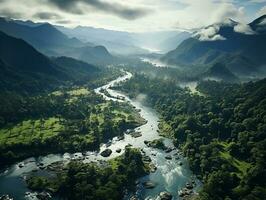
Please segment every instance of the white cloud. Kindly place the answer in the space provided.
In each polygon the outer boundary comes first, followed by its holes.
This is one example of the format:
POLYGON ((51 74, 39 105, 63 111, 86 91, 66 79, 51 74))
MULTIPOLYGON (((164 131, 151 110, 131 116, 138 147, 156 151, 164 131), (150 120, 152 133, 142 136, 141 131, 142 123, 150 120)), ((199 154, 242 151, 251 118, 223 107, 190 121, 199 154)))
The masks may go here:
POLYGON ((224 40, 227 38, 225 38, 219 34, 218 33, 220 28, 218 27, 220 26, 215 25, 213 26, 211 26, 207 28, 202 29, 195 34, 194 37, 201 41, 211 41, 224 40))
POLYGON ((256 34, 251 28, 250 26, 242 23, 238 23, 235 27, 234 25, 234 31, 236 32, 245 34, 250 35, 256 34))
POLYGON ((8 10, 21 15, 21 19, 29 19, 39 21, 45 21, 45 19, 41 19, 37 13, 41 13, 53 12, 62 18, 59 22, 56 18, 47 19, 49 23, 70 22, 62 25, 72 27, 77 25, 86 26, 91 26, 117 30, 135 31, 139 32, 146 31, 155 31, 179 29, 194 29, 206 26, 217 22, 224 21, 225 18, 231 18, 237 21, 245 22, 245 8, 237 5, 235 0, 97 0, 97 2, 101 2, 105 4, 120 5, 120 8, 136 9, 146 10, 151 11, 147 14, 133 20, 129 20, 123 18, 124 12, 119 15, 116 13, 114 8, 110 9, 100 10, 90 6, 80 6, 82 10, 81 14, 70 13, 57 7, 51 7, 52 5, 48 5, 46 0, 0 0, 0 15, 8 10), (105 12, 105 10, 109 10, 109 12, 105 12))

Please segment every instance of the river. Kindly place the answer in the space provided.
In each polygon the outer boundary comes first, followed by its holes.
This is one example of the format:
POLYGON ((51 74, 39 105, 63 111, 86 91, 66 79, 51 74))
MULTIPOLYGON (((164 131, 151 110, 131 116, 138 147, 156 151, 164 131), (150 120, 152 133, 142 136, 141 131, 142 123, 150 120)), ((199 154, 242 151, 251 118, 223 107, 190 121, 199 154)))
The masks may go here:
MULTIPOLYGON (((157 170, 153 173, 141 178, 139 181, 141 183, 145 181, 152 181, 156 186, 154 189, 147 189, 142 186, 143 185, 139 183, 136 195, 140 198, 145 199, 155 199, 161 191, 168 191, 173 195, 173 199, 175 200, 179 199, 178 195, 178 191, 184 187, 187 182, 191 181, 194 177, 189 168, 187 161, 182 156, 180 152, 176 149, 171 152, 167 153, 161 150, 148 147, 144 144, 144 140, 152 141, 152 140, 161 138, 158 133, 158 123, 159 119, 157 113, 151 108, 147 106, 139 99, 129 99, 126 95, 121 93, 121 92, 109 89, 116 84, 127 80, 131 78, 132 74, 126 71, 126 74, 107 84, 96 89, 95 92, 103 96, 107 100, 122 101, 126 101, 140 110, 140 115, 148 122, 134 130, 141 132, 142 136, 134 139, 130 134, 125 134, 124 140, 119 140, 115 138, 109 143, 108 147, 113 152, 110 157, 105 158, 100 155, 101 152, 107 148, 106 144, 101 145, 99 152, 87 152, 83 162, 87 162, 104 160, 113 158, 122 154, 126 145, 131 144, 133 148, 142 148, 146 155, 150 156, 153 164, 157 167, 157 170), (112 97, 107 97, 107 96, 102 93, 102 89, 107 90, 108 92, 112 97), (121 153, 115 152, 118 148, 122 149, 121 153), (165 156, 171 156, 172 159, 166 159, 165 156), (123 97, 123 100, 119 99, 113 97, 123 97), (176 160, 177 154, 179 158, 176 160)), ((25 197, 25 194, 28 190, 25 184, 24 178, 35 169, 37 169, 38 164, 42 163, 46 166, 57 161, 62 161, 69 162, 69 160, 74 159, 81 158, 83 154, 79 153, 72 154, 67 153, 63 154, 52 154, 45 156, 41 156, 37 158, 29 158, 21 162, 15 164, 9 167, 3 172, 0 175, 0 196, 4 194, 8 194, 16 200, 29 199, 36 199, 34 193, 29 193, 25 197), (19 164, 23 163, 24 167, 20 168, 19 164)), ((175 147, 170 139, 164 138, 164 142, 167 147, 175 147)), ((44 170, 37 173, 46 173, 44 170)))

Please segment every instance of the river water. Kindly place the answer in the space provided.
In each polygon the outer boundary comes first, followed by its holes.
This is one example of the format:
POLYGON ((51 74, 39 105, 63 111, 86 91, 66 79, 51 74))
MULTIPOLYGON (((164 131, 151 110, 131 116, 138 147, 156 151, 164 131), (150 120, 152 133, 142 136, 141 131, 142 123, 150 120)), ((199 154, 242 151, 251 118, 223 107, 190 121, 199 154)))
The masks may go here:
MULTIPOLYGON (((107 158, 102 157, 100 153, 107 148, 106 144, 101 145, 99 152, 87 152, 83 162, 90 162, 110 159, 120 155, 124 152, 125 146, 129 144, 134 148, 141 148, 146 155, 150 156, 153 164, 157 167, 156 171, 140 179, 136 195, 140 198, 145 199, 156 199, 160 192, 167 191, 173 195, 174 200, 179 199, 178 195, 178 191, 184 187, 187 182, 191 181, 194 177, 189 168, 187 161, 182 156, 180 152, 176 149, 169 153, 167 153, 161 150, 148 147, 144 144, 144 140, 153 141, 151 140, 162 138, 158 133, 158 123, 159 119, 156 112, 139 99, 130 99, 125 95, 118 91, 109 89, 116 84, 127 80, 131 78, 132 74, 126 71, 126 75, 120 77, 99 88, 95 89, 95 92, 103 96, 107 100, 122 101, 126 101, 140 110, 140 115, 147 120, 147 123, 135 129, 135 131, 141 132, 142 136, 134 139, 130 134, 125 134, 124 140, 118 140, 118 138, 113 138, 113 140, 109 142, 108 148, 112 150, 112 154, 107 158), (147 189, 140 184, 146 181, 151 181, 157 186, 151 189, 147 189), (102 93, 102 89, 106 90, 112 97, 108 97, 102 93), (119 153, 115 152, 119 147, 122 151, 119 153), (125 99, 118 99, 113 97, 123 97, 125 99), (165 156, 169 156, 173 159, 166 159, 165 156)), ((32 170, 37 169, 39 163, 43 163, 46 166, 54 162, 61 161, 69 162, 69 160, 84 157, 81 153, 72 154, 66 153, 64 154, 52 154, 45 156, 41 156, 37 158, 29 158, 19 163, 12 165, 0 174, 0 196, 4 194, 8 194, 16 200, 29 199, 36 199, 35 195, 31 193, 25 196, 25 193, 28 192, 24 180, 25 176, 32 172, 32 170), (18 167, 22 163, 25 167, 18 167)), ((164 142, 167 147, 174 147, 172 140, 164 138, 164 142)), ((44 171, 38 171, 37 173, 47 173, 44 171)))

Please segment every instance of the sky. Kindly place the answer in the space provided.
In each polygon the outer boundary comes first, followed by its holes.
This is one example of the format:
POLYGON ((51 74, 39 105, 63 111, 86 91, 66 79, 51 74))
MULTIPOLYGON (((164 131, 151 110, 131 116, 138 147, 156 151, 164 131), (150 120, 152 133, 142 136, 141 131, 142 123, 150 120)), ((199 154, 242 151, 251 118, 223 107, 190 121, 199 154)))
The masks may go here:
POLYGON ((37 22, 47 22, 68 27, 83 26, 90 26, 100 28, 133 32, 165 31, 172 30, 192 30, 225 20, 227 17, 243 23, 247 23, 260 16, 266 13, 266 0, 0 0, 0 15, 6 17, 15 19, 30 20, 37 22))

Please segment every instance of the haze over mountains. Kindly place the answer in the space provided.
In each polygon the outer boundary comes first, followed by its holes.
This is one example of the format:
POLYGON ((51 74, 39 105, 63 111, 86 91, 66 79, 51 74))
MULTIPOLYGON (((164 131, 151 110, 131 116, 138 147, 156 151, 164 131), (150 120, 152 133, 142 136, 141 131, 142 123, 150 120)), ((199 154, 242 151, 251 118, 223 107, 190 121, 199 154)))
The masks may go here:
POLYGON ((68 56, 85 61, 91 63, 104 63, 114 61, 112 56, 105 47, 101 46, 96 46, 88 43, 84 43, 79 40, 75 38, 70 38, 58 30, 50 24, 46 23, 34 23, 29 21, 25 22, 21 21, 9 20, 4 18, 0 18, 0 30, 13 37, 20 38, 24 40, 33 46, 41 52, 49 56, 68 56))
MULTIPOLYGON (((48 23, 35 23, 31 21, 12 20, 4 18, 0 18, 0 30, 9 35, 24 40, 46 56, 57 57, 63 56, 73 58, 85 62, 95 64, 110 64, 116 62, 120 62, 118 58, 112 55, 109 51, 116 55, 149 55, 148 47, 152 51, 164 52, 173 49, 161 57, 161 61, 168 63, 170 65, 177 65, 186 68, 198 67, 203 77, 214 76, 219 79, 226 80, 237 80, 237 77, 251 77, 264 76, 265 72, 266 58, 266 49, 265 45, 266 41, 266 17, 265 15, 246 25, 229 19, 222 22, 211 25, 197 31, 192 34, 187 32, 170 31, 134 33, 79 26, 73 29, 60 26, 54 26, 48 23)), ((2 66, 6 62, 2 62, 2 66)))
POLYGON ((115 54, 124 55, 141 54, 145 54, 156 51, 161 53, 169 51, 175 48, 182 41, 190 36, 189 32, 171 31, 143 32, 138 33, 130 32, 109 30, 101 28, 88 27, 78 26, 72 29, 61 26, 57 26, 58 29, 68 36, 77 38, 82 41, 86 42, 90 42, 96 44, 100 44, 106 46, 108 50, 115 54))
POLYGON ((266 14, 249 24, 242 24, 229 19, 221 23, 214 24, 207 27, 194 33, 193 37, 183 41, 176 49, 168 53, 161 58, 164 61, 170 64, 185 66, 199 66, 203 65, 207 66, 211 66, 217 63, 221 63, 225 65, 228 70, 236 75, 245 76, 260 75, 261 73, 265 73, 266 67, 266 18, 266 14))

